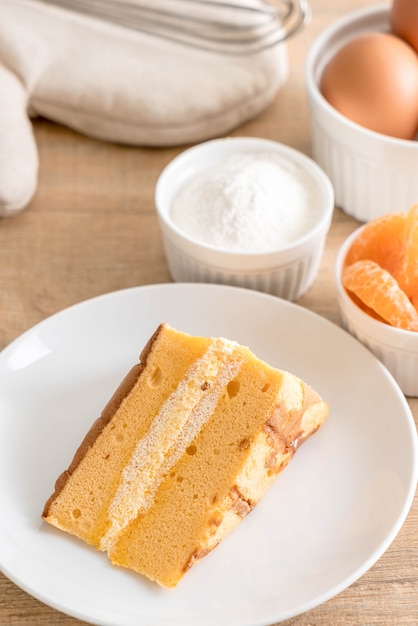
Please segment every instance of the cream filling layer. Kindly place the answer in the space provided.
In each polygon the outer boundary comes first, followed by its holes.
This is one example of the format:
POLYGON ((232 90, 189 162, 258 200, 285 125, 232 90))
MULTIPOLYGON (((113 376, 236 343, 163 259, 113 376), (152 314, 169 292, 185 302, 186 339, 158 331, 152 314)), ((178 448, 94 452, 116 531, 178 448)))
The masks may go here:
POLYGON ((140 512, 144 512, 152 506, 155 494, 165 475, 176 463, 186 451, 212 414, 226 386, 238 373, 245 358, 239 344, 218 337, 211 344, 202 357, 193 364, 174 392, 170 395, 153 421, 148 432, 138 443, 129 462, 123 470, 121 483, 115 494, 108 511, 110 526, 101 540, 100 549, 110 550, 118 535, 140 512))

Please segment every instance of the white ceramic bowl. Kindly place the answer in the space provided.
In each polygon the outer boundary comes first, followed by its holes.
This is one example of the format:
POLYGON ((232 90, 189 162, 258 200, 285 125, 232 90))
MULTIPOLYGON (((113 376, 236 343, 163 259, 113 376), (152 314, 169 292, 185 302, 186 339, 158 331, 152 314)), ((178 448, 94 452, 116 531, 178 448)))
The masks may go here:
POLYGON ((342 326, 371 350, 380 361, 386 366, 397 382, 406 396, 418 396, 418 332, 407 331, 390 326, 373 318, 359 308, 350 297, 343 286, 341 278, 345 260, 348 251, 353 241, 359 234, 364 226, 354 231, 344 242, 338 252, 335 267, 335 279, 337 291, 337 298, 341 319, 342 326))
POLYGON ((234 137, 223 139, 217 139, 197 145, 181 153, 168 164, 158 179, 155 191, 155 200, 168 266, 173 279, 179 282, 201 282, 230 284, 266 292, 291 300, 296 300, 311 286, 317 274, 334 207, 334 196, 332 186, 328 178, 314 161, 298 151, 274 141, 255 138, 234 137), (315 193, 318 218, 307 233, 289 245, 267 252, 244 252, 219 249, 196 240, 179 229, 172 219, 170 212, 173 199, 183 185, 204 170, 231 155, 256 151, 271 151, 299 166, 309 178, 315 193))
POLYGON ((389 30, 388 6, 367 8, 352 12, 327 28, 318 36, 309 50, 305 66, 306 87, 311 114, 312 148, 313 157, 328 175, 333 183, 337 206, 360 221, 367 222, 383 214, 398 211, 407 211, 418 199, 418 141, 396 139, 366 129, 352 122, 333 108, 322 95, 319 88, 320 78, 326 65, 335 52, 351 38, 364 32, 389 30))

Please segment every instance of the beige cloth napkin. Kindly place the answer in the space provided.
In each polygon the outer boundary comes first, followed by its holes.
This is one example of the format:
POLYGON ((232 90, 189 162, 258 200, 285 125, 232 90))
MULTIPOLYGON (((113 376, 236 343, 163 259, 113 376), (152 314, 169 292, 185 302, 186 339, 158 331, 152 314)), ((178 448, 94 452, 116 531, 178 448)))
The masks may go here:
POLYGON ((282 44, 264 52, 243 56, 225 56, 192 48, 49 6, 35 0, 1 0, 0 5, 0 215, 10 215, 24 207, 36 189, 38 162, 36 146, 28 116, 40 115, 90 136, 104 140, 137 145, 165 146, 199 142, 226 133, 238 125, 255 116, 271 103, 287 76, 287 48, 282 44))

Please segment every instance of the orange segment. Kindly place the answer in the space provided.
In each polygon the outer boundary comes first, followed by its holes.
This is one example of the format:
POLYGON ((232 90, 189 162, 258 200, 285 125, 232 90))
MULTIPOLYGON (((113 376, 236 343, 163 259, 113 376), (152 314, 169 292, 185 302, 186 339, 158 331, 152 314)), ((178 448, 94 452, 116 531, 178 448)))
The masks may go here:
POLYGON ((394 213, 382 216, 371 221, 365 225, 358 236, 352 244, 347 254, 345 264, 350 265, 360 260, 368 259, 374 261, 382 268, 393 273, 399 264, 404 246, 405 238, 405 228, 407 217, 407 213, 394 213))
POLYGON ((356 295, 364 304, 374 310, 376 314, 388 323, 393 326, 407 330, 418 331, 418 312, 412 304, 407 296, 400 288, 395 278, 386 270, 373 261, 365 259, 356 262, 343 270, 342 280, 345 288, 356 295))
POLYGON ((369 316, 381 322, 386 323, 386 322, 378 313, 368 306, 361 300, 356 295, 354 292, 350 292, 350 296, 354 303, 363 311, 369 316))
POLYGON ((400 262, 394 272, 394 275, 403 291, 410 297, 418 292, 418 204, 415 204, 407 214, 405 226, 405 239, 400 262))

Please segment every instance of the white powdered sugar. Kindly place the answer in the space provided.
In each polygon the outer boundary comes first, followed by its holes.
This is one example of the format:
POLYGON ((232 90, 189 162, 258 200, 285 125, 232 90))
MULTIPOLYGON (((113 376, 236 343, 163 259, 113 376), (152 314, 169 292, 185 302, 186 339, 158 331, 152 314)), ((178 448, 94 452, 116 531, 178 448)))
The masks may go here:
POLYGON ((221 250, 241 252, 268 252, 287 245, 304 235, 316 220, 318 215, 317 194, 313 180, 298 164, 274 153, 255 151, 227 157, 215 165, 201 172, 185 184, 174 199, 171 209, 171 217, 176 226, 193 239, 221 250))

